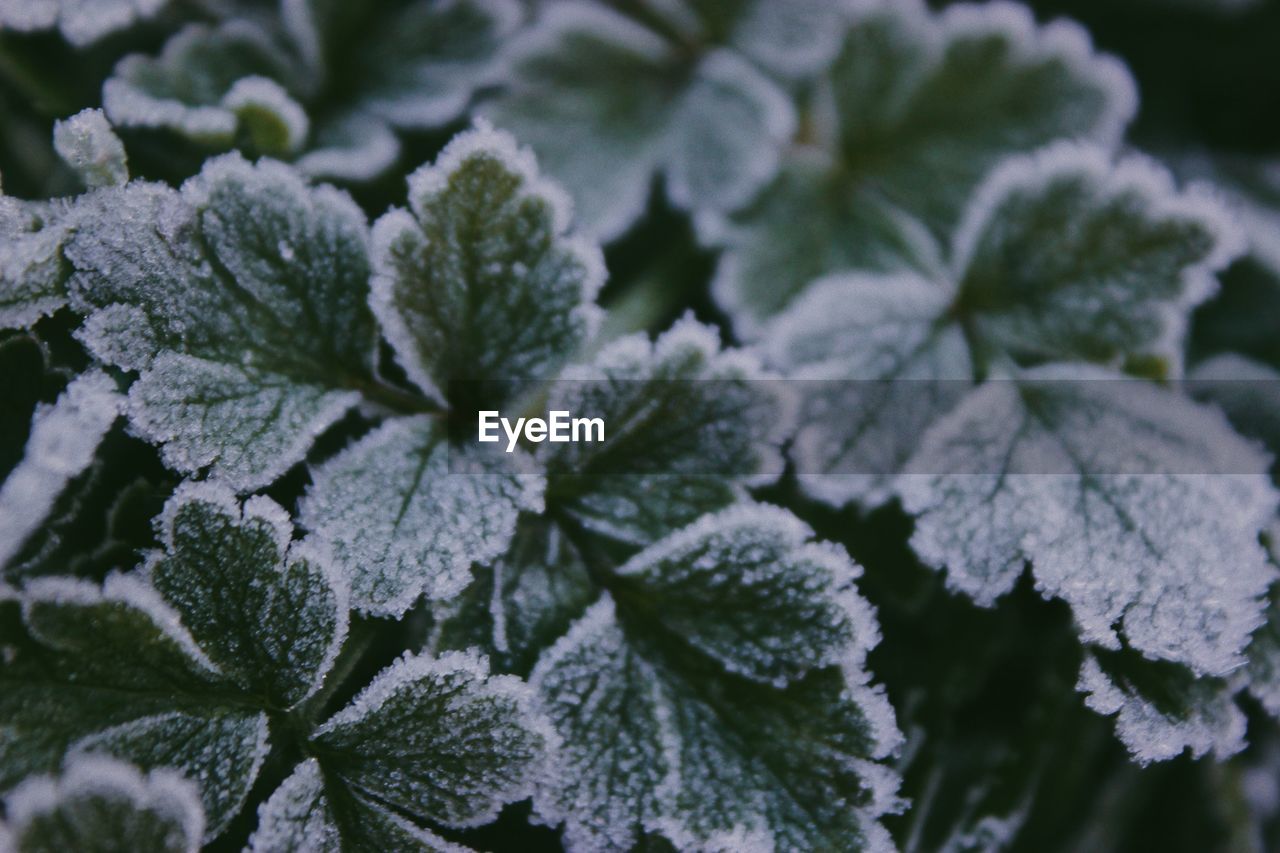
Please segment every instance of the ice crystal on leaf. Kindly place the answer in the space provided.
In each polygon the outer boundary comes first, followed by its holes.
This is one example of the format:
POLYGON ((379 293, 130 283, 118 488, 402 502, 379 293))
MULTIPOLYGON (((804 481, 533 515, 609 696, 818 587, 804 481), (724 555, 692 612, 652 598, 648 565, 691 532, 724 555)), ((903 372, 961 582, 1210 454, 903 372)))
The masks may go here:
POLYGON ((672 200, 683 207, 725 209, 743 205, 775 171, 780 150, 795 129, 795 111, 783 88, 767 74, 766 67, 808 73, 822 66, 845 12, 842 4, 808 0, 784 4, 750 0, 727 4, 654 4, 633 17, 602 2, 556 2, 545 4, 538 20, 514 45, 509 87, 493 102, 482 105, 482 113, 532 146, 548 172, 568 186, 578 204, 583 229, 604 240, 618 236, 643 212, 654 173, 664 173, 672 200))
MULTIPOLYGON (((1113 368, 1138 365, 1177 375, 1187 310, 1213 292, 1214 274, 1239 249, 1218 207, 1193 192, 1177 193, 1165 172, 1142 160, 1112 164, 1102 150, 1066 146, 1006 162, 983 183, 959 221, 946 274, 927 279, 916 273, 835 275, 819 283, 767 328, 769 360, 796 376, 822 379, 805 400, 805 423, 795 443, 800 480, 814 495, 837 504, 854 498, 876 503, 896 491, 917 524, 910 544, 923 561, 948 571, 948 583, 987 605, 1010 590, 1028 562, 1040 592, 1069 602, 1083 642, 1185 666, 1189 677, 1222 678, 1240 665, 1251 634, 1262 620, 1265 590, 1273 577, 1256 538, 1275 510, 1276 496, 1266 476, 1270 459, 1236 436, 1225 420, 1172 392, 1126 378, 1113 368)), ((1228 743, 1205 741, 1205 695, 1213 694, 1220 721, 1230 694, 1202 684, 1181 693, 1196 701, 1154 704, 1146 681, 1109 685, 1100 669, 1081 676, 1096 709, 1121 712, 1119 733, 1141 758, 1168 757, 1183 745, 1229 753, 1228 743)))
POLYGON ((1008 3, 956 4, 936 14, 914 0, 860 3, 814 107, 815 139, 787 150, 778 175, 749 207, 729 217, 701 214, 704 236, 725 249, 713 289, 743 333, 757 333, 760 321, 777 312, 809 282, 826 273, 853 270, 890 271, 911 268, 928 275, 938 266, 936 243, 947 240, 975 186, 1000 159, 1065 137, 1114 144, 1136 105, 1134 86, 1120 63, 1094 52, 1084 31, 1065 21, 1038 26, 1025 8, 1008 3))
MULTIPOLYGON (((604 269, 598 251, 568 233, 570 211, 561 193, 541 180, 531 155, 503 133, 481 128, 456 137, 434 164, 417 171, 409 180, 410 211, 395 210, 383 216, 374 226, 375 273, 370 301, 401 366, 420 391, 451 407, 460 423, 467 423, 479 402, 491 407, 518 402, 511 398, 533 380, 548 380, 586 339, 604 269)), ((486 562, 502 553, 513 534, 518 511, 542 508, 542 476, 525 454, 482 453, 475 445, 452 446, 444 426, 423 417, 390 422, 317 469, 300 513, 302 522, 328 540, 351 579, 357 609, 400 615, 425 591, 430 598, 451 596, 467 584, 471 562, 486 562)))
POLYGON ((886 699, 867 685, 862 656, 879 638, 870 609, 851 587, 858 568, 835 548, 808 543, 808 528, 781 509, 745 506, 707 517, 642 552, 615 571, 610 588, 539 661, 530 677, 564 740, 559 768, 534 798, 541 817, 564 824, 569 849, 629 849, 643 831, 657 831, 683 848, 716 845, 731 837, 754 839, 749 849, 875 849, 887 846, 887 837, 875 821, 893 801, 891 774, 873 764, 896 745, 897 731, 886 699))
POLYGON ((86 220, 66 241, 62 250, 74 269, 69 283, 71 307, 87 316, 79 338, 102 361, 140 374, 129 393, 128 414, 137 433, 163 446, 167 463, 184 473, 205 469, 241 490, 265 485, 303 457, 315 436, 361 399, 355 389, 372 374, 375 337, 374 321, 365 304, 369 271, 365 216, 346 195, 329 187, 309 187, 290 168, 267 160, 253 166, 235 154, 211 161, 179 191, 151 183, 133 182, 115 195, 113 215, 86 220))
POLYGON ((8 794, 4 801, 11 837, 6 841, 4 824, 0 823, 0 849, 8 853, 61 853, 66 850, 99 853, 126 850, 136 853, 196 853, 203 835, 204 817, 195 785, 172 771, 161 769, 144 775, 129 764, 110 759, 86 756, 73 759, 58 777, 32 776, 8 794))
POLYGON ((1189 309, 1208 297, 1216 287, 1215 275, 1240 248, 1220 207, 1197 191, 1177 192, 1166 172, 1149 161, 1131 158, 1114 165, 1104 150, 1067 144, 1006 161, 985 180, 962 215, 945 270, 926 276, 914 272, 833 274, 817 282, 766 327, 761 347, 768 363, 801 382, 806 417, 794 444, 800 480, 813 495, 836 505, 856 499, 875 504, 890 496, 889 481, 908 462, 924 430, 961 400, 975 379, 1017 371, 1017 365, 1084 360, 1122 367, 1129 363, 1150 364, 1164 376, 1181 373, 1181 343, 1189 309))
MULTIPOLYGON (((309 540, 293 542, 290 518, 275 502, 257 496, 241 504, 223 487, 187 483, 169 501, 159 522, 164 549, 151 555, 136 573, 110 576, 102 586, 68 578, 44 578, 4 595, 7 654, 1 669, 0 723, 4 786, 28 772, 52 769, 66 756, 109 754, 147 768, 170 767, 197 785, 209 820, 205 840, 218 835, 243 804, 271 745, 268 722, 286 711, 308 719, 316 709, 305 702, 323 685, 347 633, 347 590, 322 549, 309 540)), ((528 688, 508 677, 488 678, 487 663, 474 656, 407 657, 380 674, 348 707, 305 735, 331 790, 344 798, 337 838, 386 837, 381 824, 403 825, 407 837, 431 835, 405 817, 455 826, 489 818, 502 803, 526 795, 553 737, 534 712, 528 688), (346 810, 346 799, 367 804, 363 812, 346 810), (469 758, 463 769, 447 757, 450 752, 469 758), (411 755, 430 756, 410 765, 401 759, 411 755)), ((276 815, 263 838, 288 831, 276 815)), ((269 803, 298 794, 289 784, 269 803)), ((274 849, 262 839, 257 849, 274 849)))
POLYGON ((117 418, 123 401, 113 380, 100 370, 91 370, 71 382, 55 404, 37 408, 22 461, 11 471, 0 486, 0 569, 4 569, 28 539, 46 519, 55 502, 71 480, 91 464, 100 441, 117 418))

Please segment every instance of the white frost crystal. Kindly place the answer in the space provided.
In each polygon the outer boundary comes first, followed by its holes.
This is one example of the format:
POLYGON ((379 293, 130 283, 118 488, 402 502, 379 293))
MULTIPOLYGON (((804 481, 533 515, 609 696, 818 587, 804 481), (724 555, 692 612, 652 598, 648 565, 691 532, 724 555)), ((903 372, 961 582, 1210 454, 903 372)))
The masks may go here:
POLYGON ((124 185, 129 179, 126 154, 122 143, 116 135, 101 110, 87 109, 54 125, 54 145, 59 154, 80 176, 89 188, 124 185))
POLYGON ((1061 138, 1112 146, 1137 106, 1134 85, 1120 62, 1096 52, 1082 28, 1062 20, 1039 26, 1025 7, 1006 2, 951 4, 936 14, 918 0, 858 2, 840 50, 819 93, 815 139, 784 151, 778 175, 748 207, 728 217, 701 210, 699 220, 703 237, 724 249, 712 292, 743 334, 756 335, 762 321, 779 310, 810 281, 830 272, 915 270, 928 276, 936 264, 936 243, 946 243, 973 189, 1002 157, 1029 152, 1061 138))
POLYGON ((110 759, 84 757, 72 760, 58 777, 35 776, 28 779, 7 795, 4 801, 10 838, 6 843, 5 826, 0 822, 0 849, 8 853, 57 853, 61 851, 100 849, 102 844, 137 853, 197 853, 203 833, 204 817, 196 787, 176 773, 161 768, 144 775, 128 764, 110 759))
POLYGON ((89 466, 100 442, 119 414, 123 400, 113 380, 100 370, 91 370, 71 382, 55 404, 38 408, 33 418, 31 431, 23 459, 0 486, 0 568, 9 562, 27 539, 45 520, 56 499, 69 482, 89 466))
POLYGON ((756 849, 874 848, 888 839, 875 820, 892 804, 896 777, 873 763, 895 749, 900 738, 886 698, 868 685, 863 656, 879 639, 872 610, 851 587, 859 569, 837 548, 806 543, 811 531, 783 510, 743 505, 706 518, 647 549, 617 571, 616 595, 604 594, 539 661, 530 677, 564 742, 559 764, 534 799, 542 819, 565 824, 565 843, 572 850, 626 850, 646 831, 659 831, 681 847, 721 849, 733 838, 756 849))

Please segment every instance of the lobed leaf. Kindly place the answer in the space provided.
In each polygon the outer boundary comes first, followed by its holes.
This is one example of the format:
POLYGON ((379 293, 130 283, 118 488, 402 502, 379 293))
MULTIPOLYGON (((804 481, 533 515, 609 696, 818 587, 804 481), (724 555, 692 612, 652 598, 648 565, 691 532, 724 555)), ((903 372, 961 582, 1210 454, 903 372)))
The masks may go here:
POLYGON ((409 211, 397 210, 383 216, 374 226, 375 277, 371 305, 408 376, 424 391, 446 396, 468 392, 466 381, 485 381, 481 392, 492 406, 508 401, 517 380, 548 379, 588 336, 594 309, 591 303, 604 278, 603 262, 598 249, 569 234, 569 208, 559 189, 540 178, 534 158, 508 135, 482 127, 454 138, 434 163, 409 176, 409 211))
POLYGON ((346 195, 327 187, 310 188, 288 167, 267 161, 254 166, 234 155, 213 160, 178 193, 158 185, 135 183, 122 190, 113 216, 87 221, 68 239, 64 251, 75 270, 70 282, 72 307, 88 316, 79 338, 101 361, 142 374, 131 390, 127 413, 137 433, 162 446, 166 463, 186 473, 204 469, 240 490, 266 484, 302 458, 315 436, 358 401, 358 389, 373 375, 374 325, 364 303, 368 275, 367 234, 363 215, 346 195))
POLYGON ((709 516, 643 552, 618 569, 607 593, 540 659, 530 678, 563 739, 560 765, 534 798, 542 819, 564 824, 569 849, 629 849, 644 831, 659 832, 681 847, 866 849, 889 843, 876 821, 892 800, 892 773, 873 763, 896 746, 897 730, 884 696, 866 686, 862 658, 878 638, 871 609, 851 589, 858 568, 836 550, 805 543, 811 531, 783 510, 746 506, 709 516))
POLYGON ((168 0, 99 0, 89 4, 81 0, 0 0, 0 26, 22 32, 40 31, 57 28, 65 39, 76 47, 85 47, 113 33, 155 15, 168 5, 168 0))
POLYGON ((794 445, 799 483, 813 496, 837 506, 854 499, 873 505, 888 499, 893 475, 903 469, 927 427, 954 407, 977 378, 1017 370, 1017 365, 1076 360, 1125 365, 1147 364, 1159 375, 1180 374, 1182 338, 1191 308, 1214 290, 1214 275, 1238 250, 1221 208, 1195 192, 1178 193, 1167 174, 1144 160, 1128 159, 1115 166, 1101 149, 1064 145, 1004 162, 978 190, 954 239, 949 272, 934 272, 931 280, 917 273, 849 273, 824 277, 766 325, 762 348, 769 363, 801 382, 803 423, 794 445))
POLYGON ((299 521, 328 543, 352 590, 352 604, 357 610, 399 617, 424 594, 430 600, 450 598, 470 583, 472 562, 485 563, 502 554, 514 533, 518 512, 542 509, 542 478, 524 457, 476 453, 472 448, 451 448, 441 427, 424 416, 393 419, 312 471, 312 484, 302 503, 299 521))
POLYGON ((292 707, 316 690, 332 665, 347 632, 347 591, 324 553, 310 543, 290 544, 293 528, 285 511, 268 498, 252 497, 240 508, 231 492, 211 485, 185 483, 166 506, 159 525, 165 552, 154 554, 145 566, 149 580, 181 616, 183 624, 222 673, 275 707, 292 707))
MULTIPOLYGON (((1045 367, 1012 381, 987 383, 931 429, 897 488, 905 509, 917 517, 911 547, 927 565, 948 569, 948 583, 986 605, 1009 590, 1028 563, 1041 594, 1064 599, 1071 607, 1082 640, 1108 649, 1130 648, 1148 659, 1182 665, 1193 677, 1224 676, 1241 666, 1250 635, 1263 622, 1264 595, 1274 575, 1258 542, 1258 533, 1275 512, 1277 496, 1266 474, 1270 459, 1233 433, 1219 414, 1154 386, 1120 380, 1112 373, 1080 367, 1045 367)), ((1208 748, 1200 736, 1212 723, 1174 727, 1168 733, 1135 721, 1155 721, 1142 698, 1121 701, 1096 672, 1081 680, 1094 695, 1093 706, 1109 713, 1128 706, 1119 731, 1138 757, 1168 757, 1187 745, 1199 753, 1208 748)))
POLYGON ((194 785, 174 772, 160 769, 144 775, 128 764, 108 759, 82 758, 71 761, 59 777, 32 777, 7 795, 5 804, 12 840, 5 843, 4 828, 0 823, 0 847, 18 853, 59 853, 70 850, 99 853, 127 850, 137 853, 194 853, 199 849, 205 818, 194 785))
MULTIPOLYGON (((794 130, 795 113, 783 90, 731 48, 732 25, 697 14, 712 11, 707 5, 678 16, 686 27, 685 44, 675 43, 645 25, 599 3, 549 3, 534 26, 513 46, 511 85, 496 100, 481 106, 481 113, 531 145, 549 172, 568 186, 578 204, 580 228, 606 241, 619 235, 643 212, 653 174, 665 171, 675 202, 692 207, 731 208, 745 203, 775 171, 779 150, 794 130)), ((788 51, 796 32, 779 26, 765 3, 745 3, 721 10, 743 24, 742 43, 752 55, 778 61, 787 54, 799 65, 808 65, 806 56, 788 51)), ((795 19, 796 29, 824 24, 841 13, 804 4, 810 20, 795 19)))
POLYGON ((361 797, 420 818, 453 827, 478 826, 494 819, 503 804, 528 797, 556 736, 534 709, 532 696, 526 684, 511 676, 490 676, 486 659, 469 653, 448 653, 437 658, 405 656, 378 675, 371 684, 346 707, 318 728, 313 739, 325 768, 361 797))
POLYGON ((1027 9, 1010 3, 956 4, 937 14, 915 1, 861 3, 831 70, 825 122, 815 143, 785 156, 778 178, 749 206, 730 217, 703 216, 704 237, 725 248, 713 292, 744 332, 755 335, 761 321, 780 310, 810 281, 826 273, 853 270, 888 272, 909 268, 928 274, 935 261, 934 241, 947 241, 974 187, 1001 158, 1065 138, 1114 144, 1136 105, 1135 89, 1126 71, 1115 60, 1095 53, 1084 31, 1064 21, 1038 27, 1027 9))

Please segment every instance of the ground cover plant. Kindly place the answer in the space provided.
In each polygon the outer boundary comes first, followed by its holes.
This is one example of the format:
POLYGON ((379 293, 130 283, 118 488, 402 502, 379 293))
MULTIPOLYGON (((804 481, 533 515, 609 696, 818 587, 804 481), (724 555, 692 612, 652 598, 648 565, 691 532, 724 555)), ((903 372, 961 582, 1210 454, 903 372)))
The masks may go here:
POLYGON ((1276 3, 1191 0, 920 2, 916 0, 0 0, 0 851, 708 850, 1270 850, 1280 838, 1280 179, 1276 3), (553 413, 583 418, 561 436, 553 413))

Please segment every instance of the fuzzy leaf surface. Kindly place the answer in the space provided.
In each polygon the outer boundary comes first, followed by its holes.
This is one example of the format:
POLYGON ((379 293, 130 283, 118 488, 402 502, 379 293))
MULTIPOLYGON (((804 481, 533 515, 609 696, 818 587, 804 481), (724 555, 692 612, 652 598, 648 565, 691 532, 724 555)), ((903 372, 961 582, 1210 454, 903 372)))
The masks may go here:
POLYGON ((137 433, 162 446, 166 463, 185 473, 202 469, 243 491, 272 481, 304 455, 314 437, 358 401, 357 388, 371 377, 375 328, 365 304, 368 277, 367 230, 363 214, 346 195, 329 187, 309 188, 293 170, 268 160, 252 166, 235 155, 213 160, 178 193, 160 185, 134 183, 122 191, 114 215, 83 224, 63 249, 75 270, 70 283, 73 307, 89 316, 78 335, 93 354, 107 363, 141 374, 130 390, 128 413, 137 433))
POLYGON ((450 447, 442 427, 423 416, 393 419, 313 470, 313 481, 302 506, 300 521, 328 543, 350 584, 354 608, 373 613, 401 616, 421 595, 433 600, 454 596, 470 582, 472 562, 486 563, 503 553, 514 532, 518 512, 542 509, 542 479, 525 457, 450 447))
POLYGON ((637 555, 617 570, 617 583, 541 658, 531 678, 563 739, 560 767, 534 798, 542 818, 565 823, 565 840, 571 849, 629 849, 644 831, 660 832, 680 847, 755 847, 867 849, 888 841, 875 821, 892 799, 892 774, 873 763, 896 745, 897 729, 885 698, 867 685, 862 658, 879 637, 872 612, 851 587, 858 568, 839 551, 807 542, 811 531, 783 510, 746 505, 708 516, 637 555), (701 607, 702 619, 689 618, 701 607))

